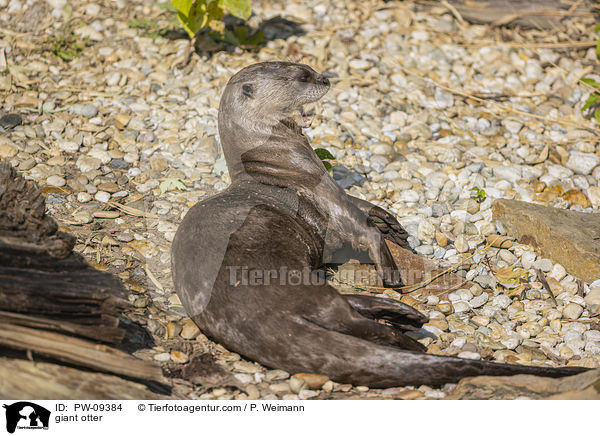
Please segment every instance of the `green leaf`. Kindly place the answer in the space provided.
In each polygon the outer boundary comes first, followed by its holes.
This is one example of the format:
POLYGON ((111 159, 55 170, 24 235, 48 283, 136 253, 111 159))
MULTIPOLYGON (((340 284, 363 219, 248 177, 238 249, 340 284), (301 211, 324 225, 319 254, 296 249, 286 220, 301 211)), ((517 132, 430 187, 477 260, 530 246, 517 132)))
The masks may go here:
POLYGON ((223 40, 228 43, 236 46, 240 44, 240 42, 232 31, 226 29, 223 36, 223 40))
POLYGON ((600 88, 600 83, 596 82, 594 79, 590 78, 581 78, 580 81, 581 82, 593 87, 593 88, 598 89, 600 88))
POLYGON ((597 122, 600 124, 600 108, 596 108, 594 115, 597 122))
POLYGON ((176 10, 172 3, 168 1, 164 1, 164 2, 155 3, 157 4, 155 5, 161 9, 172 12, 176 12, 176 10))
POLYGON ((194 0, 171 0, 173 6, 177 11, 179 13, 187 17, 190 15, 190 11, 192 8, 193 3, 194 5, 194 0))
POLYGON ((596 53, 597 58, 599 58, 600 60, 600 41, 599 41, 596 46, 595 55, 596 53))
POLYGON ((472 187, 471 189, 473 192, 474 190, 477 197, 476 201, 480 203, 483 202, 486 198, 486 194, 484 190, 477 187, 472 187))
POLYGON ((321 160, 326 159, 333 160, 335 159, 333 155, 326 149, 322 148, 318 148, 314 150, 317 155, 321 160))
POLYGON ((198 32, 204 27, 205 27, 208 21, 208 17, 206 13, 205 4, 201 2, 197 2, 194 6, 190 11, 188 17, 178 12, 176 17, 179 19, 180 23, 189 36, 193 39, 198 32))
POLYGON ((598 24, 594 27, 593 32, 595 33, 599 33, 600 31, 600 24, 598 24))
POLYGON ((254 34, 247 40, 247 44, 256 46, 257 45, 264 43, 266 40, 264 32, 261 30, 254 34))
POLYGON ((322 161, 323 164, 328 172, 332 173, 332 167, 331 163, 326 161, 322 161))
POLYGON ((224 16, 225 15, 222 7, 219 2, 215 0, 208 3, 206 8, 209 19, 210 20, 223 20, 224 16))
POLYGON ((188 17, 179 12, 177 12, 177 18, 180 24, 187 33, 190 38, 194 38, 195 37, 195 33, 192 29, 190 25, 190 21, 189 21, 188 17))
POLYGON ((164 195, 165 192, 176 190, 184 190, 186 187, 183 181, 179 179, 174 178, 170 178, 165 180, 161 183, 159 187, 161 191, 164 195))
POLYGON ((251 17, 251 7, 250 0, 219 0, 223 7, 227 10, 234 16, 241 19, 246 20, 251 17))
POLYGON ((596 92, 595 92, 591 94, 590 95, 582 108, 582 110, 586 110, 587 109, 600 100, 600 94, 599 94, 596 92))
POLYGON ((246 42, 247 41, 248 31, 246 27, 242 25, 241 25, 234 27, 234 33, 236 37, 242 44, 246 42))

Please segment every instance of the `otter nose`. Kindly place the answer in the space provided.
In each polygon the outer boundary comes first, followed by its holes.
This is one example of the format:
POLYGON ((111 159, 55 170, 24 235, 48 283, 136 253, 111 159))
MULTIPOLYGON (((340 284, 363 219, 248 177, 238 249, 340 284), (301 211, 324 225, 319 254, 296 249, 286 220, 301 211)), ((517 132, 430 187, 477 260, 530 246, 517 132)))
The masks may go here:
POLYGON ((318 79, 317 81, 321 84, 325 86, 330 86, 330 82, 328 78, 323 75, 321 75, 318 79))

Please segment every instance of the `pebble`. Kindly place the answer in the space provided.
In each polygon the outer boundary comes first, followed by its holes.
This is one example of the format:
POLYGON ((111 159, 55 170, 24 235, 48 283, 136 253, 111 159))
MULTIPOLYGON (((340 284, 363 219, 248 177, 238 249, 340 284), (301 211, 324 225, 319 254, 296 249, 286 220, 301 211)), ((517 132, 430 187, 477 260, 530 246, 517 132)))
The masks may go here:
POLYGON ((188 362, 189 360, 189 356, 185 353, 181 351, 172 351, 170 355, 171 360, 176 363, 183 364, 188 362))
POLYGON ((553 266, 552 262, 550 259, 546 259, 542 258, 537 260, 533 263, 533 267, 541 270, 544 272, 549 272, 552 270, 553 266))
POLYGON ((433 246, 429 245, 422 245, 417 247, 413 250, 417 253, 425 256, 430 255, 434 253, 434 249, 433 246))
POLYGON ((79 192, 77 195, 77 200, 82 203, 86 203, 92 200, 93 197, 88 193, 86 192, 79 192))
POLYGON ((90 171, 99 169, 102 163, 99 159, 82 155, 77 160, 76 164, 82 173, 85 173, 90 171))
POLYGON ((200 331, 196 324, 190 319, 189 319, 184 322, 182 329, 180 333, 180 336, 185 339, 194 339, 200 335, 200 331))
POLYGON ((289 388, 292 392, 297 394, 308 386, 307 382, 303 379, 301 378, 292 377, 289 381, 289 388))
POLYGON ((98 191, 94 196, 95 199, 100 202, 105 203, 109 201, 111 196, 110 193, 103 191, 98 191))
POLYGON ((455 313, 466 312, 472 309, 469 303, 464 301, 457 301, 453 303, 453 308, 455 313))
POLYGON ((260 368, 255 364, 250 362, 242 361, 236 361, 233 365, 233 369, 238 372, 244 373, 248 373, 253 374, 260 371, 260 368))
POLYGON ((50 185, 58 187, 61 187, 66 185, 66 180, 62 177, 55 175, 51 176, 49 176, 46 180, 46 182, 50 185))
POLYGON ((75 114, 83 116, 89 118, 96 116, 98 114, 98 110, 97 107, 91 104, 76 104, 71 106, 71 111, 75 114))
POLYGON ((535 260, 537 256, 534 252, 530 251, 525 251, 521 257, 521 262, 524 269, 531 269, 534 265, 535 260))
POLYGON ((22 124, 23 120, 20 114, 16 113, 10 113, 3 115, 0 119, 0 127, 7 130, 15 127, 22 124))
POLYGON ((265 381, 269 382, 273 381, 284 380, 290 378, 290 374, 285 371, 277 369, 273 370, 271 370, 266 372, 265 379, 265 381))
POLYGON ((574 171, 575 173, 585 175, 591 174, 593 169, 600 164, 600 157, 592 153, 587 153, 572 151, 568 160, 566 164, 566 167, 574 171))
POLYGON ((475 309, 476 308, 482 307, 484 305, 488 302, 489 297, 487 293, 481 293, 479 296, 475 297, 469 301, 470 306, 475 309))
POLYGON ((86 224, 92 222, 92 217, 91 213, 87 210, 80 210, 78 211, 73 213, 73 218, 76 223, 81 224, 86 224))
POLYGON ((470 351, 463 351, 458 354, 457 357, 466 359, 479 360, 481 359, 481 355, 479 353, 470 351))
POLYGON ((583 308, 579 305, 574 303, 570 303, 565 306, 565 307, 562 312, 564 317, 568 319, 574 320, 579 318, 583 311, 583 308))
POLYGON ((80 145, 76 142, 67 140, 57 141, 58 148, 63 151, 67 153, 75 153, 79 151, 80 145))
POLYGON ((498 178, 502 179, 514 184, 521 179, 522 175, 522 171, 520 167, 516 166, 496 166, 493 170, 493 175, 498 178))
POLYGON ((320 389, 325 383, 329 381, 329 378, 325 375, 320 374, 304 373, 298 373, 293 376, 293 378, 304 380, 306 384, 309 389, 320 389))
POLYGON ((483 274, 474 278, 473 280, 482 287, 485 288, 495 289, 497 281, 493 276, 485 274, 483 274))
POLYGON ((459 235, 456 239, 454 243, 456 250, 460 253, 464 253, 468 251, 469 247, 468 243, 466 239, 463 235, 459 235))
POLYGON ((154 360, 161 362, 166 362, 170 360, 171 360, 171 354, 169 353, 160 353, 153 356, 154 360))
POLYGON ((493 298, 491 304, 496 307, 500 309, 506 309, 512 302, 512 301, 508 296, 504 295, 498 295, 493 298))

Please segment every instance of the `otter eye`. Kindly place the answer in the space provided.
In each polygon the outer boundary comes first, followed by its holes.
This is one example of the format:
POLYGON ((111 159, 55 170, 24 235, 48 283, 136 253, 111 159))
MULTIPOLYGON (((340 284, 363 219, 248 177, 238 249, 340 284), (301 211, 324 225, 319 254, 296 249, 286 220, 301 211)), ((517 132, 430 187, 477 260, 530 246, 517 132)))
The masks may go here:
POLYGON ((242 94, 247 97, 249 98, 253 98, 253 88, 251 84, 246 84, 242 85, 242 94))
POLYGON ((311 80, 312 76, 312 74, 311 73, 307 71, 303 71, 299 77, 298 81, 299 80, 301 82, 308 82, 311 80))

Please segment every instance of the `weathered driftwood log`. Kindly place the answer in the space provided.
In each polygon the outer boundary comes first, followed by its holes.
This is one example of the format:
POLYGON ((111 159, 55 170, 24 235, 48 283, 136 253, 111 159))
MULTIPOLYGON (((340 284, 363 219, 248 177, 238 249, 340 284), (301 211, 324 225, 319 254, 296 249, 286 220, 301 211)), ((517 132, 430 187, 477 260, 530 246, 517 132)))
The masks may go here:
POLYGON ((75 239, 72 235, 59 231, 56 222, 45 213, 44 197, 35 183, 25 180, 7 163, 0 163, 0 311, 2 320, 16 325, 46 327, 52 330, 112 343, 120 342, 126 332, 118 327, 120 313, 128 306, 125 291, 119 281, 109 274, 90 267, 81 256, 72 253, 75 239))
POLYGON ((100 400, 120 400, 135 399, 139 400, 156 399, 168 399, 168 397, 152 392, 147 386, 111 375, 86 371, 45 362, 31 362, 26 360, 7 358, 0 358, 0 398, 7 399, 11 398, 49 400, 71 399, 100 400))
POLYGON ((561 19, 574 14, 590 13, 592 2, 585 0, 579 3, 571 10, 572 4, 555 0, 491 0, 481 1, 459 0, 449 0, 449 2, 464 19, 473 23, 499 25, 518 25, 524 27, 538 29, 555 29, 559 24, 561 19))
MULTIPOLYGON (((55 221, 45 213, 45 205, 41 190, 33 182, 25 180, 10 165, 0 162, 0 348, 26 351, 68 364, 136 379, 164 383, 161 369, 152 362, 143 361, 120 350, 88 340, 112 343, 120 343, 126 334, 119 321, 122 311, 129 306, 123 285, 111 274, 93 269, 80 255, 72 252, 75 240, 72 235, 60 231, 55 221)), ((63 380, 61 367, 44 365, 44 371, 28 366, 26 362, 12 359, 0 359, 0 396, 24 398, 28 392, 35 392, 37 397, 130 398, 149 397, 144 387, 115 377, 63 368, 81 383, 61 390, 56 387, 63 380), (15 385, 7 380, 16 374, 22 374, 21 370, 9 370, 13 367, 26 368, 30 374, 15 385), (98 389, 83 380, 87 379, 110 383, 106 390, 98 389), (24 390, 15 396, 19 386, 24 390)))
POLYGON ((126 353, 108 346, 96 344, 89 341, 57 333, 8 324, 0 323, 0 345, 15 349, 32 350, 41 355, 57 359, 66 363, 78 365, 100 371, 104 371, 132 378, 164 382, 161 370, 152 362, 140 360, 126 353))

